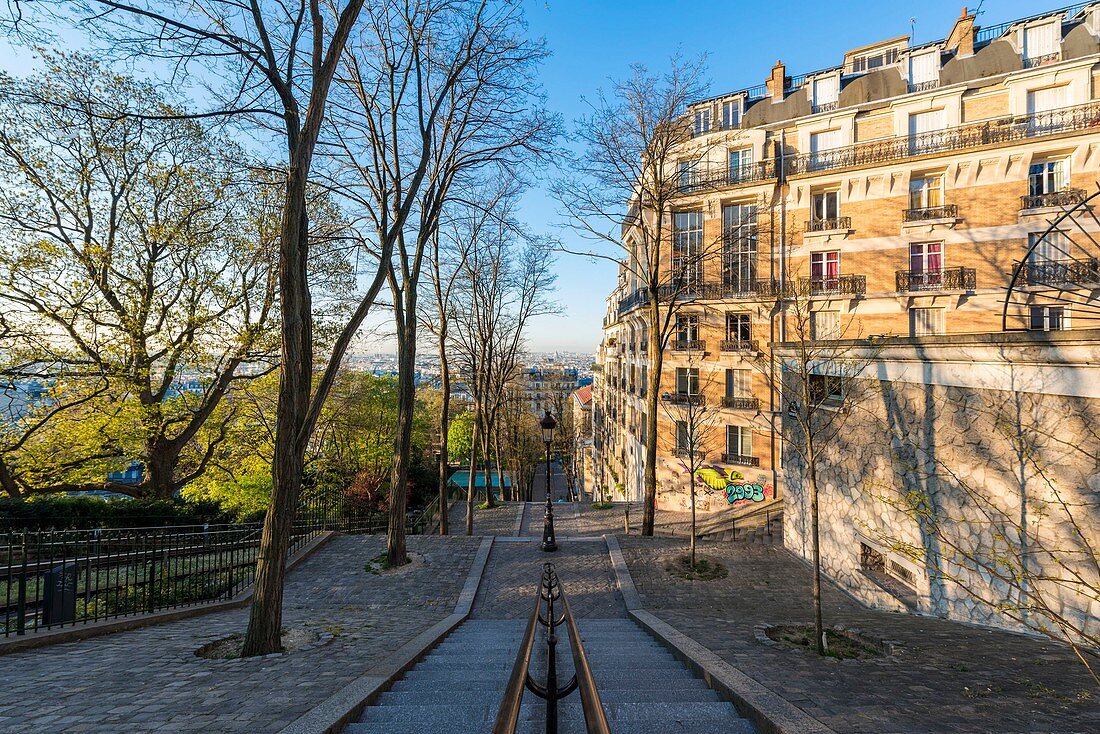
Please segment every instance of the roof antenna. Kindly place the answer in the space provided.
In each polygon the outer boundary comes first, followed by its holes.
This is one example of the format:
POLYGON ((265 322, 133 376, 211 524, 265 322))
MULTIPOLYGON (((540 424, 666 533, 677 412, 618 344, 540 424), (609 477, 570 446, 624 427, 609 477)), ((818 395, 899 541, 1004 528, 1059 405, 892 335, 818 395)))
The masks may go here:
POLYGON ((910 21, 911 30, 909 44, 911 47, 915 45, 915 26, 917 19, 916 17, 910 17, 909 21, 910 21))

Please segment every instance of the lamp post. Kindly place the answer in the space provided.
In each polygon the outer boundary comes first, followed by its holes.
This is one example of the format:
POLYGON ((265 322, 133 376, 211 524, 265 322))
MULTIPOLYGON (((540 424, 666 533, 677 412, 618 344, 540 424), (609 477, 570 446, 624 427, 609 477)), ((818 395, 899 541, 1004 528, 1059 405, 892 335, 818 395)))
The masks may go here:
POLYGON ((551 479, 550 450, 554 430, 558 423, 548 410, 544 410, 545 414, 540 423, 546 451, 546 505, 544 517, 544 528, 542 546, 542 550, 546 552, 556 551, 558 547, 556 541, 554 531, 551 479))

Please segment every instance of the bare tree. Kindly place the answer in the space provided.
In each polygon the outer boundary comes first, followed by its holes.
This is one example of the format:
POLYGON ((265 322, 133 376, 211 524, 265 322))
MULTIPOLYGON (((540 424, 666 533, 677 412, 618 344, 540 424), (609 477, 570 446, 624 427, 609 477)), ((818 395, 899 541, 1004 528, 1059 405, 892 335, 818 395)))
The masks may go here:
POLYGON ((697 526, 696 495, 697 476, 708 455, 721 452, 714 452, 714 435, 721 403, 713 398, 716 388, 715 371, 699 369, 701 361, 693 353, 687 360, 685 385, 677 385, 676 392, 667 392, 661 396, 661 407, 673 428, 669 453, 680 459, 687 473, 690 514, 689 564, 692 569, 696 567, 697 526))
POLYGON ((419 299, 427 249, 434 240, 445 208, 462 190, 463 184, 480 175, 511 175, 532 154, 538 155, 548 146, 554 131, 554 120, 538 108, 539 95, 533 72, 546 53, 542 43, 523 38, 522 6, 516 2, 429 0, 412 4, 388 0, 366 6, 366 21, 344 55, 340 80, 343 89, 331 125, 342 161, 337 189, 365 214, 370 240, 376 244, 390 290, 398 354, 399 408, 392 477, 387 553, 391 565, 407 563, 405 548, 405 493, 410 459, 419 299))
POLYGON ((673 203, 692 185, 694 172, 679 168, 689 155, 698 160, 710 146, 729 143, 721 133, 691 149, 692 129, 683 112, 688 104, 704 96, 704 61, 673 58, 668 72, 660 76, 637 64, 629 77, 616 83, 612 95, 601 94, 590 104, 591 114, 577 123, 575 135, 585 146, 585 151, 573 166, 576 172, 554 183, 552 190, 575 230, 595 244, 592 250, 563 249, 570 253, 613 261, 639 288, 628 297, 640 299, 648 324, 648 387, 646 399, 647 436, 644 483, 643 535, 652 535, 656 508, 657 421, 664 348, 674 325, 679 304, 694 297, 694 288, 700 284, 703 263, 713 248, 694 236, 677 237, 671 225, 673 203))
POLYGON ((812 586, 816 649, 823 656, 828 648, 822 617, 821 579, 820 518, 819 508, 821 455, 823 448, 835 441, 849 418, 867 398, 865 391, 859 389, 859 379, 873 360, 873 353, 852 343, 860 337, 859 325, 850 317, 844 318, 839 312, 818 310, 819 301, 813 296, 830 288, 830 282, 798 279, 784 287, 779 300, 780 316, 784 323, 785 343, 776 347, 776 358, 770 353, 756 357, 753 364, 775 392, 786 396, 786 406, 781 416, 770 415, 784 437, 783 467, 797 467, 805 478, 808 491, 813 579, 812 586), (780 371, 774 370, 773 357, 779 360, 780 371))

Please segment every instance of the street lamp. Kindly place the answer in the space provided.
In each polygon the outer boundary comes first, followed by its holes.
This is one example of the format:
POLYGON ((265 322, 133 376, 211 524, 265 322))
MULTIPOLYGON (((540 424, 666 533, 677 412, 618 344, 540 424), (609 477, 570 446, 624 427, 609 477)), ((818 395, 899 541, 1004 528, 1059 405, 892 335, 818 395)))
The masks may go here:
POLYGON ((554 532, 553 512, 551 486, 550 448, 557 422, 548 409, 540 422, 544 444, 546 449, 546 505, 544 517, 544 528, 542 546, 542 551, 551 552, 558 550, 554 532))

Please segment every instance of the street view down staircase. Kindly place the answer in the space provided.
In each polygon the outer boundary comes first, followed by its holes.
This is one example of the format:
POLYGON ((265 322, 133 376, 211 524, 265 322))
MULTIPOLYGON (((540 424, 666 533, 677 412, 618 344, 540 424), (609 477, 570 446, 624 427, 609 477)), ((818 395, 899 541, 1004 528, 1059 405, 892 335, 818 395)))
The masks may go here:
POLYGON ((467 620, 361 715, 360 721, 346 726, 345 734, 531 734, 556 731, 565 734, 707 732, 751 734, 756 728, 630 619, 573 620, 566 601, 555 608, 557 581, 549 564, 540 589, 542 612, 537 604, 530 622, 510 620, 467 620), (555 717, 540 694, 556 689, 563 694, 556 707, 557 726, 547 726, 547 716, 555 717), (548 635, 554 634, 557 649, 554 666, 548 666, 548 635), (577 630, 583 642, 579 661, 570 630, 577 630), (582 670, 574 681, 578 661, 582 670), (546 620, 557 623, 547 628, 546 620))

